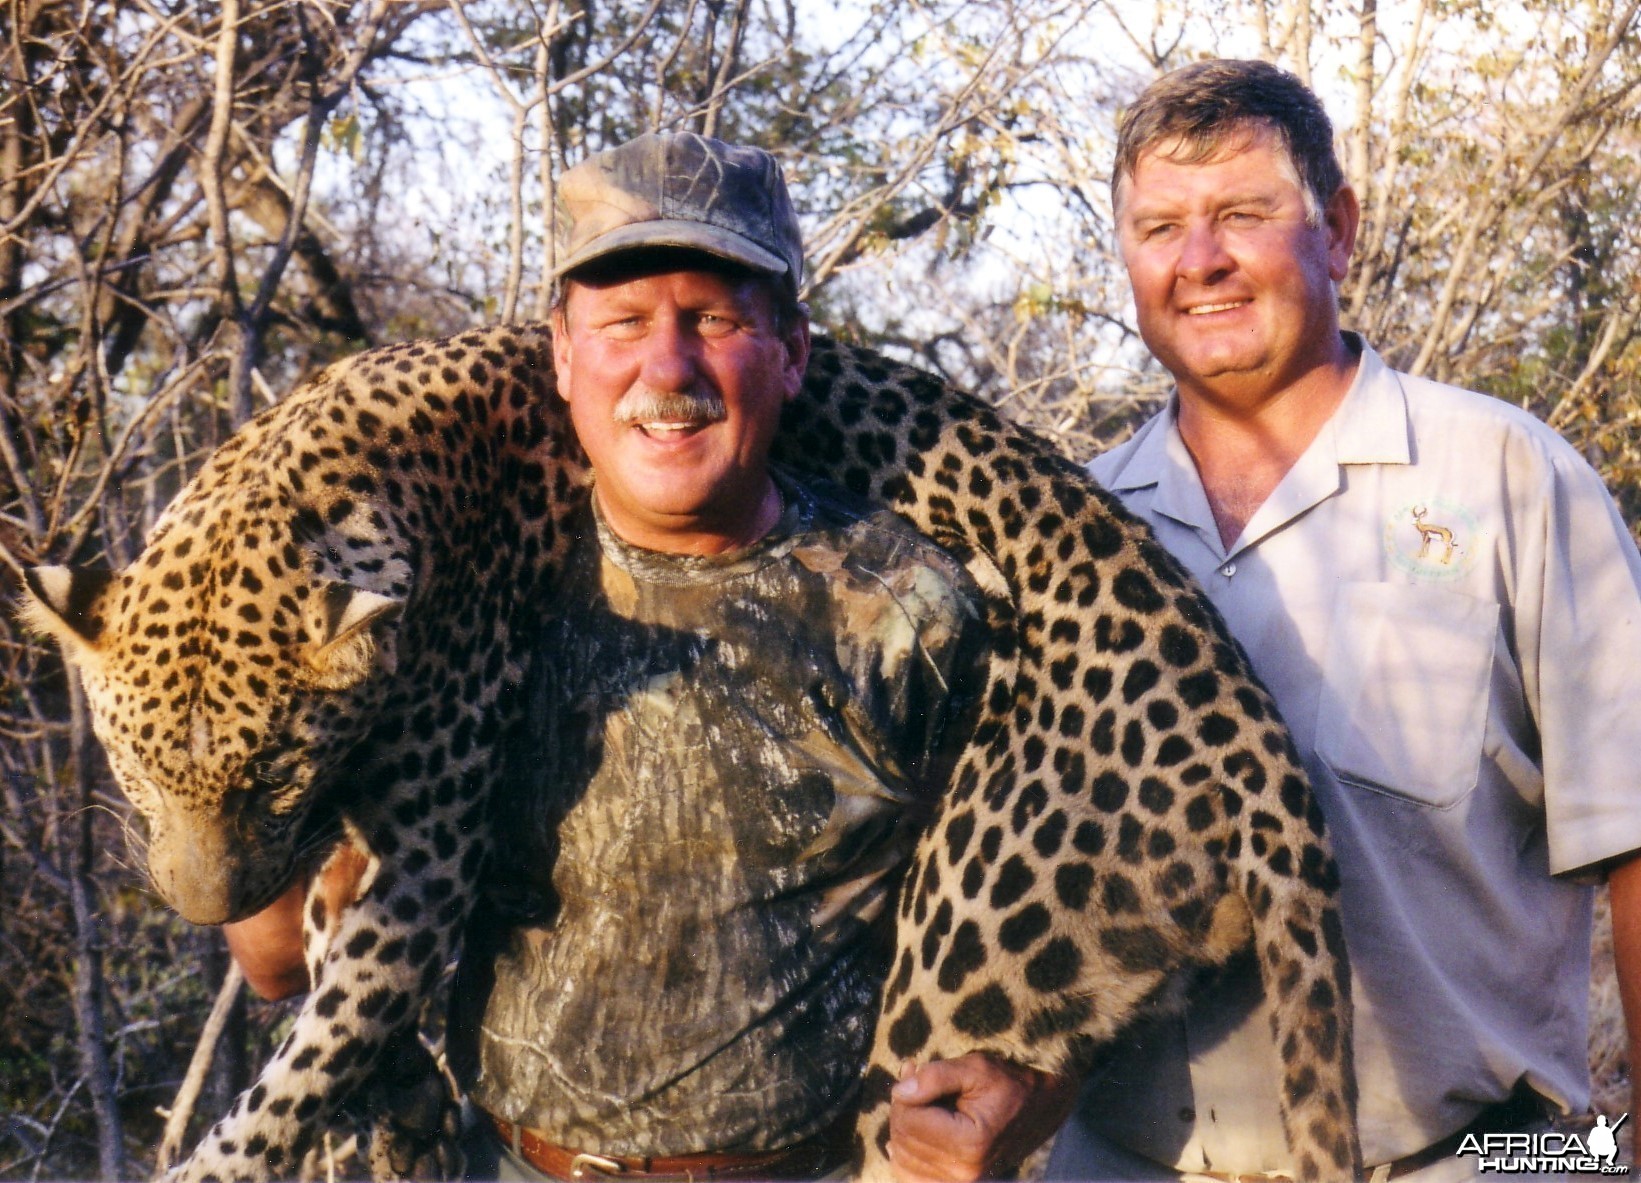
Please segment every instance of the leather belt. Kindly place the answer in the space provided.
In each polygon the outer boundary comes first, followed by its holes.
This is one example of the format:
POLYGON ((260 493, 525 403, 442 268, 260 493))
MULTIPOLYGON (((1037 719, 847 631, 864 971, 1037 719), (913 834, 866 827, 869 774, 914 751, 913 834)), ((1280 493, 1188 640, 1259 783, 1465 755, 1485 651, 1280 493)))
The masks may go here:
POLYGON ((501 1138, 520 1158, 545 1175, 566 1183, 609 1178, 685 1183, 718 1180, 804 1180, 817 1178, 843 1164, 853 1129, 852 1114, 847 1114, 826 1130, 791 1147, 765 1152, 729 1153, 704 1153, 673 1156, 630 1156, 598 1154, 555 1145, 540 1132, 485 1113, 501 1138))
MULTIPOLYGON (((1456 1154, 1467 1137, 1489 1133, 1515 1133, 1547 1117, 1545 1101, 1529 1089, 1519 1088, 1509 1099, 1489 1105, 1469 1123, 1457 1131, 1421 1149, 1399 1159, 1366 1168, 1364 1178, 1370 1183, 1385 1183, 1410 1174, 1456 1154)), ((1207 1179, 1222 1183, 1268 1183, 1293 1180, 1294 1176, 1286 1171, 1246 1173, 1204 1171, 1189 1171, 1183 1176, 1188 1179, 1207 1179)))
POLYGON ((1384 1183, 1412 1173, 1456 1154, 1467 1137, 1493 1133, 1514 1133, 1547 1118, 1547 1110, 1545 1101, 1530 1089, 1519 1086, 1510 1098, 1487 1107, 1464 1127, 1418 1151, 1388 1163, 1368 1168, 1366 1174, 1371 1183, 1384 1183))

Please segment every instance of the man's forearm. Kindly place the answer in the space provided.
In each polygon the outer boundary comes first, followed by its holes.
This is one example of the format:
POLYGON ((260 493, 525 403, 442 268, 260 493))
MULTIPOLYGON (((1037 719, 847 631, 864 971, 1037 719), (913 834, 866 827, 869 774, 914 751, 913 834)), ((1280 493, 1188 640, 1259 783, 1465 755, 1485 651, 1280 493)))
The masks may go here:
MULTIPOLYGON (((1633 856, 1611 868, 1608 878, 1616 972, 1626 1028, 1629 1064, 1641 1064, 1641 856, 1633 856)), ((1641 1091, 1636 1088, 1636 1075, 1632 1069, 1632 1094, 1630 1112, 1637 1112, 1641 1105, 1641 1091)))

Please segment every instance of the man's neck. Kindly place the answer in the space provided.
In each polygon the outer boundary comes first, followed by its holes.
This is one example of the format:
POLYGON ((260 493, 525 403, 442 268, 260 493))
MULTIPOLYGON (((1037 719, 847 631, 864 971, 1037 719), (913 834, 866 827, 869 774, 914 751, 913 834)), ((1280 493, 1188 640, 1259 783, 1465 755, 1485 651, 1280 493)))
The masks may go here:
POLYGON ((1341 339, 1337 353, 1276 390, 1230 391, 1180 381, 1177 415, 1180 434, 1194 460, 1223 545, 1228 549, 1331 418, 1349 390, 1359 361, 1358 353, 1341 339))
POLYGON ((600 496, 595 476, 594 495, 602 518, 614 535, 629 546, 666 554, 703 556, 725 554, 752 546, 765 537, 781 520, 786 503, 774 479, 766 477, 765 488, 746 511, 720 516, 702 514, 664 518, 659 516, 643 517, 611 511, 611 505, 600 496))

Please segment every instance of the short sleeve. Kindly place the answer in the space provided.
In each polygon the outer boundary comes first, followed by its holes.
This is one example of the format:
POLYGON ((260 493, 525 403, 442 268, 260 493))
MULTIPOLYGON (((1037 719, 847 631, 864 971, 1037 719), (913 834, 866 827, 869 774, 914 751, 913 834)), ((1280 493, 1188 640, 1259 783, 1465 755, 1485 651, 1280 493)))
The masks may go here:
MULTIPOLYGON (((1555 438, 1546 447, 1542 479, 1529 497, 1520 531, 1514 625, 1528 704, 1541 740, 1551 871, 1563 875, 1641 848, 1641 802, 1636 793, 1641 743, 1635 715, 1641 703, 1641 555, 1598 476, 1571 448, 1555 438)), ((1506 457, 1507 466, 1523 457, 1506 457)))

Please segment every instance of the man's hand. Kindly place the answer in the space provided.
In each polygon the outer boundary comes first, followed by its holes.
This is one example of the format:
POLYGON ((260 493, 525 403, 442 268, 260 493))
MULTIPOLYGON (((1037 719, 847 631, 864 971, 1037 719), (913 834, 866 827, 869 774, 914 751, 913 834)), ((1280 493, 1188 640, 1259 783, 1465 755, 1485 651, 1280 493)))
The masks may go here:
MULTIPOLYGON (((304 958, 302 924, 309 884, 305 876, 265 909, 243 920, 222 925, 231 956, 238 962, 251 989, 265 1000, 276 1001, 310 989, 309 975, 304 958)), ((368 865, 368 856, 351 845, 343 845, 333 854, 320 873, 319 896, 330 922, 359 895, 359 884, 368 865)))
POLYGON ((914 1070, 909 1066, 891 1094, 889 1154, 896 1178, 902 1183, 966 1183, 1010 1172, 1060 1127, 1076 1101, 1078 1090, 1075 1079, 1051 1076, 975 1052, 953 1060, 932 1062, 914 1070))
POLYGON ((263 999, 277 1001, 308 990, 308 974, 303 958, 302 935, 302 910, 307 883, 299 881, 263 910, 243 920, 226 923, 222 927, 230 954, 239 965, 250 988, 263 999))

